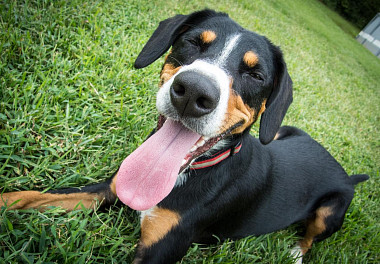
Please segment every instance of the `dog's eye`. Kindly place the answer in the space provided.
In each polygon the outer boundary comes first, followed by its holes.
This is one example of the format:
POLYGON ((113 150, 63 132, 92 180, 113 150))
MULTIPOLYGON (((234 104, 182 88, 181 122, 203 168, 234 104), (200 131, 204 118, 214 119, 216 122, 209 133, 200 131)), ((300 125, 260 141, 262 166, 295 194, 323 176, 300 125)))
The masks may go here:
POLYGON ((260 81, 264 81, 264 78, 262 74, 258 72, 250 72, 249 75, 253 78, 260 81))
POLYGON ((196 39, 190 38, 185 40, 188 42, 186 43, 188 43, 193 47, 197 49, 198 51, 203 52, 207 49, 209 45, 205 43, 202 42, 200 38, 194 38, 196 39))
POLYGON ((194 46, 195 46, 199 47, 200 45, 200 40, 196 39, 187 39, 187 42, 194 46))

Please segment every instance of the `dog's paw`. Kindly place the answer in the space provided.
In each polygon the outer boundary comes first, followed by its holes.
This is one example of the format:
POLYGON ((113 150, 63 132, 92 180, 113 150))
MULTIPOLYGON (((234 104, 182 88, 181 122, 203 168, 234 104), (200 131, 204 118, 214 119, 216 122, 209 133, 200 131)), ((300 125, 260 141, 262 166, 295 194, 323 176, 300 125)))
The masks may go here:
POLYGON ((291 249, 291 254, 295 260, 294 264, 302 264, 302 261, 303 255, 301 247, 297 244, 296 246, 291 249))

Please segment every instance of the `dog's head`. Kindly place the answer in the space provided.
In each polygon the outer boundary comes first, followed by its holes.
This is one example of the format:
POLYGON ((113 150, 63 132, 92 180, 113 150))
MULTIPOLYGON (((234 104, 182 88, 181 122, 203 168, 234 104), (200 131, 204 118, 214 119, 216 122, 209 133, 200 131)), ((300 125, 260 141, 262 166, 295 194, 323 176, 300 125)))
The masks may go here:
POLYGON ((155 205, 170 193, 178 177, 178 173, 182 172, 198 157, 214 147, 221 139, 247 132, 253 123, 262 115, 259 136, 261 143, 266 144, 272 141, 292 100, 292 84, 280 51, 264 37, 244 29, 230 19, 227 15, 209 10, 205 10, 187 15, 178 15, 161 22, 139 55, 135 63, 136 68, 146 67, 157 59, 172 47, 162 68, 160 88, 157 97, 157 107, 161 117, 157 127, 158 131, 122 162, 117 178, 117 195, 124 203, 137 210, 145 210, 155 205))
POLYGON ((207 10, 185 15, 178 15, 161 22, 139 55, 135 63, 136 68, 146 67, 157 59, 172 47, 167 57, 161 73, 161 87, 157 96, 157 107, 159 112, 165 116, 181 122, 190 129, 207 138, 213 138, 223 135, 241 133, 250 127, 262 114, 259 133, 260 140, 264 145, 272 141, 279 128, 292 99, 292 83, 286 68, 281 51, 266 38, 253 32, 246 30, 233 21, 225 14, 207 10))

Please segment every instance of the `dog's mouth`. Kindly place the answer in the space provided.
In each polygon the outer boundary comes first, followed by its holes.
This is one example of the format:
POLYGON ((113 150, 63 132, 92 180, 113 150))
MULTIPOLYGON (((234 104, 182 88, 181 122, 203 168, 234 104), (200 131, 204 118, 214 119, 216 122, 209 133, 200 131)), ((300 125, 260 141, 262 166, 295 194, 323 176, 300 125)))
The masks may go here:
MULTIPOLYGON (((183 158, 180 169, 179 168, 178 174, 182 172, 197 158, 208 151, 209 150, 228 134, 229 133, 224 133, 222 134, 214 137, 210 137, 204 136, 199 135, 199 138, 194 144, 188 151, 186 155, 183 158)), ((167 119, 167 118, 162 115, 160 115, 158 121, 157 128, 157 132, 163 126, 167 119)))
POLYGON ((133 209, 141 211, 146 210, 156 205, 166 197, 174 187, 178 174, 187 168, 195 159, 209 150, 218 142, 225 137, 228 133, 224 133, 215 137, 211 138, 204 137, 188 129, 180 122, 160 116, 156 133, 150 137, 138 148, 124 160, 119 169, 116 182, 116 189, 117 195, 121 201, 133 209))

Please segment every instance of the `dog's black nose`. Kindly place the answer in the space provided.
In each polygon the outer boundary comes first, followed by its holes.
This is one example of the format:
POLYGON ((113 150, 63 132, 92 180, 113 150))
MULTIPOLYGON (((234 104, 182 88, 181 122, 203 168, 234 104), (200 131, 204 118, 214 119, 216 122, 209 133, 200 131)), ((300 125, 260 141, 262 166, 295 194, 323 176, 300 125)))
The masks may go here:
POLYGON ((185 72, 179 73, 175 78, 170 89, 170 97, 173 105, 181 116, 194 117, 200 117, 213 111, 217 106, 220 96, 220 92, 216 84, 206 76, 191 71, 185 72))

